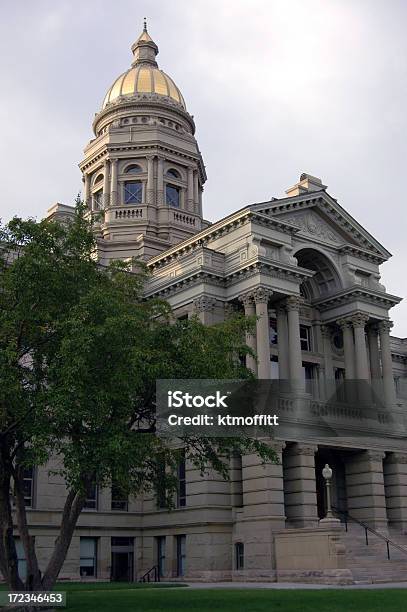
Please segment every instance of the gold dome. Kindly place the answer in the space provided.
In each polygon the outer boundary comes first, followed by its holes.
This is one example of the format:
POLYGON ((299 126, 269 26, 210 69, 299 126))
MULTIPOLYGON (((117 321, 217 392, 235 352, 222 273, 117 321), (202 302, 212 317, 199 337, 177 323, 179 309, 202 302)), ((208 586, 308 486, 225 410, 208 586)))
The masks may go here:
POLYGON ((144 28, 141 34, 132 47, 134 58, 131 68, 117 78, 108 91, 104 99, 102 108, 122 96, 132 96, 138 94, 155 94, 169 98, 181 105, 184 110, 186 110, 185 102, 180 91, 171 78, 158 68, 155 58, 158 53, 158 48, 148 33, 146 23, 144 20, 144 28))
POLYGON ((172 79, 161 70, 151 65, 142 63, 133 67, 118 77, 106 94, 103 104, 103 109, 109 103, 121 96, 131 96, 136 94, 151 93, 169 97, 186 109, 185 102, 180 91, 172 79))

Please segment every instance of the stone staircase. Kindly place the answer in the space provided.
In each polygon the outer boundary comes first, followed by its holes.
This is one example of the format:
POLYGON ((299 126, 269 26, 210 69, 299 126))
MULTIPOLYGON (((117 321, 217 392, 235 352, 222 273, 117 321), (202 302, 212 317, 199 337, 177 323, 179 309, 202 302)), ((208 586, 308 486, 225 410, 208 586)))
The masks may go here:
POLYGON ((368 532, 368 545, 366 545, 365 530, 361 525, 348 523, 348 532, 343 531, 342 539, 346 549, 346 567, 350 569, 355 583, 407 582, 407 535, 388 534, 391 541, 403 547, 406 551, 405 553, 399 550, 390 544, 390 561, 387 557, 387 550, 386 541, 382 539, 373 533, 368 532))

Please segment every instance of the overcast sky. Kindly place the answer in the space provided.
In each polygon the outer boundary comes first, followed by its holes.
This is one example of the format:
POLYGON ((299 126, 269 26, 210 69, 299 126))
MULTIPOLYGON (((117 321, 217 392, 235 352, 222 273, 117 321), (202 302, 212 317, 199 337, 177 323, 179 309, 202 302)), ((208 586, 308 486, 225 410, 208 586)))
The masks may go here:
MULTIPOLYGON (((245 204, 283 196, 284 190, 296 182, 303 171, 321 177, 329 192, 394 255, 382 268, 382 280, 389 292, 401 296, 407 295, 407 214, 406 210, 407 114, 407 2, 403 0, 166 0, 149 1, 127 0, 3 0, 1 4, 0 45, 0 156, 1 196, 0 213, 4 221, 15 214, 40 218, 55 201, 71 204, 82 185, 78 164, 91 134, 91 122, 113 80, 131 64, 130 46, 141 32, 143 16, 147 16, 149 32, 159 47, 158 65, 175 79, 197 124, 197 137, 209 175, 204 194, 205 216, 212 221, 245 204)), ((390 312, 395 322, 394 335, 407 337, 407 301, 390 312)))

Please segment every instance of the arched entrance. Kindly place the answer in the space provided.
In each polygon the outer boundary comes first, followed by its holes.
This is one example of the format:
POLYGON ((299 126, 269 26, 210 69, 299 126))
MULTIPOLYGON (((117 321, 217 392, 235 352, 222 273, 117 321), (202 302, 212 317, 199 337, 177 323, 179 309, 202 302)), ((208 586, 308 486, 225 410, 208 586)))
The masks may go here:
POLYGON ((295 254, 299 266, 315 272, 314 276, 310 279, 308 279, 302 284, 301 289, 304 297, 309 301, 334 293, 342 288, 342 283, 338 272, 335 266, 327 256, 318 250, 309 247, 298 250, 295 254))

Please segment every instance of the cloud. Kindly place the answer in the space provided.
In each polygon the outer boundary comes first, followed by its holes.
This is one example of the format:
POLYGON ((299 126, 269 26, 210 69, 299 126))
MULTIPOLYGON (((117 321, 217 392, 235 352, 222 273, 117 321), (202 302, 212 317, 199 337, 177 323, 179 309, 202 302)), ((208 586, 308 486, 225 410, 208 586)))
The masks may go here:
MULTIPOLYGON (((401 0, 392 0, 391 8, 380 0, 257 0, 197 0, 149 1, 67 0, 39 0, 35 3, 5 3, 0 28, 0 69, 2 78, 0 160, 3 173, 1 214, 5 219, 14 214, 41 216, 56 199, 70 204, 82 184, 77 166, 90 136, 92 119, 113 79, 130 64, 130 46, 141 30, 144 14, 149 19, 149 29, 160 48, 159 63, 177 82, 197 123, 197 136, 209 175, 204 194, 205 214, 211 221, 247 203, 281 195, 305 171, 320 176, 345 208, 395 255, 383 268, 382 281, 392 293, 406 295, 407 283, 403 265, 407 258, 405 184, 405 160, 407 156, 407 41, 404 30, 407 14, 407 4, 401 0)), ((407 336, 407 303, 394 308, 395 335, 407 336)))

